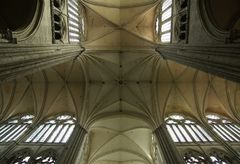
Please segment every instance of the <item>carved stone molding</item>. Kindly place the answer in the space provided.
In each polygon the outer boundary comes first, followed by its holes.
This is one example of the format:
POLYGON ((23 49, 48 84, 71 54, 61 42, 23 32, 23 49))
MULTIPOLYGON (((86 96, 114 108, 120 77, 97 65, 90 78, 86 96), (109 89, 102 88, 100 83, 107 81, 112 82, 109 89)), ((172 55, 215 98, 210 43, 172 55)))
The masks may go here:
POLYGON ((240 49, 239 45, 232 44, 230 45, 175 45, 171 44, 173 45, 163 45, 159 46, 156 50, 162 56, 167 59, 173 60, 182 64, 184 64, 201 70, 233 81, 239 82, 240 80, 240 49))
POLYGON ((226 42, 227 38, 231 37, 230 36, 230 32, 229 31, 225 31, 217 27, 217 25, 212 21, 213 19, 210 13, 208 12, 210 11, 209 9, 208 0, 198 0, 198 13, 203 27, 207 33, 208 34, 214 39, 221 42, 226 42))
POLYGON ((33 73, 34 71, 38 71, 45 68, 49 68, 50 67, 67 61, 72 59, 77 56, 80 55, 83 50, 79 45, 40 45, 33 47, 31 46, 33 45, 11 45, 7 44, 9 45, 0 45, 1 62, 0 65, 0 80, 3 81, 12 79, 29 74, 33 73))

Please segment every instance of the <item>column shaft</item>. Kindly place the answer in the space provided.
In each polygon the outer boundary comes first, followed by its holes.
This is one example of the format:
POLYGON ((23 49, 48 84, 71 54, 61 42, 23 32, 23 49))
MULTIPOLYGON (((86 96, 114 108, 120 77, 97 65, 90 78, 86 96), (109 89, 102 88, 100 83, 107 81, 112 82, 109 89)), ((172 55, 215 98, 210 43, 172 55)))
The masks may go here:
POLYGON ((169 135, 167 130, 164 124, 163 124, 157 128, 154 132, 158 141, 159 146, 167 163, 168 164, 183 164, 184 162, 179 153, 176 147, 171 139, 170 135, 169 135))
POLYGON ((60 158, 59 157, 59 162, 62 164, 74 164, 78 154, 81 149, 82 148, 85 136, 87 133, 87 131, 79 125, 75 127, 74 132, 72 135, 73 138, 68 143, 67 147, 60 158))
POLYGON ((163 45, 159 46, 156 50, 160 53, 160 55, 167 59, 173 60, 182 64, 190 66, 212 74, 214 74, 230 80, 240 82, 240 45, 238 44, 220 45, 195 45, 197 46, 189 45, 177 45, 171 44, 169 45, 163 45))

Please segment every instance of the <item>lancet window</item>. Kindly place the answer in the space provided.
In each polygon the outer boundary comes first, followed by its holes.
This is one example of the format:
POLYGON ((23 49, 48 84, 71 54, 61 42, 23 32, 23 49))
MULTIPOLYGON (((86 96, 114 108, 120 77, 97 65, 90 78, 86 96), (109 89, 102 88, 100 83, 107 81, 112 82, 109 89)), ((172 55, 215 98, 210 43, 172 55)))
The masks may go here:
POLYGON ((19 115, 12 118, 11 118, 7 121, 1 125, 0 126, 0 142, 8 142, 15 141, 28 129, 29 125, 31 125, 33 121, 34 116, 32 115, 19 115))
POLYGON ((187 119, 181 115, 175 114, 173 115, 171 115, 165 119, 167 129, 170 135, 174 142, 179 143, 184 143, 203 142, 212 142, 213 140, 203 128, 198 124, 196 122, 189 119, 187 119))
POLYGON ((50 143, 66 143, 69 139, 75 127, 75 125, 76 119, 73 117, 69 115, 61 115, 51 119, 50 119, 46 121, 42 124, 27 138, 26 142, 37 143, 45 143, 43 142, 50 143))
POLYGON ((231 142, 239 142, 240 140, 240 126, 234 123, 228 119, 223 117, 221 117, 215 114, 209 114, 205 117, 208 119, 208 122, 213 129, 223 140, 231 142))
POLYGON ((80 13, 80 8, 79 4, 77 0, 68 0, 68 14, 69 30, 69 40, 71 43, 74 42, 79 42, 80 40, 80 36, 81 24, 84 22, 81 20, 80 13))
POLYGON ((156 30, 160 38, 160 41, 164 43, 169 43, 171 41, 171 37, 172 19, 172 7, 173 1, 171 0, 163 0, 162 4, 160 6, 160 12, 158 18, 157 16, 156 26, 156 30))

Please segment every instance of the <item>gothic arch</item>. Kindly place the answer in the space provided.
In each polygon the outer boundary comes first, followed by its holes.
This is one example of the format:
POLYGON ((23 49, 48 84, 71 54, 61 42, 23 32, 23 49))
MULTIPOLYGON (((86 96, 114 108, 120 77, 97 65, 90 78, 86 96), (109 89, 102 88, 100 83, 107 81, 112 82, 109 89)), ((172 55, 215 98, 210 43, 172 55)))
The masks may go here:
POLYGON ((232 164, 233 162, 233 158, 226 152, 224 150, 213 148, 212 150, 211 148, 208 152, 208 155, 212 163, 213 162, 215 164, 215 163, 217 164, 217 163, 232 164))
POLYGON ((232 2, 226 1, 221 1, 221 2, 213 0, 209 1, 210 0, 198 0, 198 10, 200 17, 200 19, 206 32, 212 37, 216 40, 223 42, 227 41, 227 39, 231 39, 231 33, 235 25, 240 18, 240 11, 238 7, 239 5, 239 1, 235 0, 230 1, 232 2), (227 6, 228 8, 228 12, 224 12, 225 8, 227 11, 227 6), (222 16, 225 18, 225 21, 222 20, 222 16), (224 17, 223 15, 220 14, 224 13, 224 17))
POLYGON ((54 149, 50 148, 50 149, 45 150, 41 152, 36 155, 35 154, 34 161, 34 162, 39 163, 46 163, 53 164, 57 163, 58 159, 58 155, 56 151, 54 149))
POLYGON ((66 114, 62 114, 58 115, 54 116, 56 117, 51 117, 42 121, 41 123, 37 125, 37 126, 33 131, 27 138, 25 142, 28 143, 50 143, 48 144, 54 143, 59 144, 63 144, 67 143, 73 132, 76 125, 76 118, 66 114))
POLYGON ((4 162, 6 163, 4 164, 13 164, 17 163, 26 164, 32 161, 32 157, 33 153, 31 149, 27 148, 23 148, 25 149, 18 150, 12 153, 12 155, 10 155, 7 157, 6 158, 4 162))
POLYGON ((204 128, 199 122, 199 121, 192 119, 188 117, 184 117, 183 115, 174 113, 176 114, 169 115, 165 120, 166 127, 174 143, 210 143, 214 141, 204 128))
POLYGON ((184 161, 188 164, 196 164, 194 163, 202 164, 207 163, 207 157, 200 152, 196 150, 192 149, 187 149, 185 150, 184 150, 182 154, 184 161))
POLYGON ((41 21, 42 15, 43 14, 44 2, 43 0, 35 1, 27 0, 21 1, 11 0, 7 0, 9 1, 5 1, 1 2, 0 16, 0 20, 1 24, 0 29, 3 29, 3 31, 8 29, 13 32, 13 35, 18 39, 16 40, 21 41, 25 40, 33 35, 36 31, 41 21))

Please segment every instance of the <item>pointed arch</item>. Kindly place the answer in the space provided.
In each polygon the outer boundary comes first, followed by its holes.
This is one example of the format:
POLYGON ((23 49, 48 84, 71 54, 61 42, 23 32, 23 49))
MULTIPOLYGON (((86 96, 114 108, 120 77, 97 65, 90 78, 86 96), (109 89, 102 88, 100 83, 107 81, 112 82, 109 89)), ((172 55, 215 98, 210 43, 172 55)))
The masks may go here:
POLYGON ((240 128, 239 124, 236 123, 231 120, 230 119, 223 116, 221 116, 217 114, 211 113, 213 114, 207 114, 206 117, 209 124, 212 128, 224 141, 231 142, 239 142, 240 140, 240 128))
POLYGON ((165 119, 166 127, 172 139, 175 143, 206 143, 213 142, 213 140, 212 138, 198 123, 191 119, 185 117, 185 116, 175 113, 177 114, 172 114, 170 115, 165 119))
POLYGON ((33 122, 34 116, 29 114, 22 114, 12 117, 6 121, 4 122, 0 125, 0 143, 4 143, 8 142, 15 141, 26 131, 33 122))
POLYGON ((66 114, 61 114, 47 119, 38 126, 33 132, 26 140, 25 142, 30 143, 53 143, 62 144, 67 143, 76 125, 76 118, 70 115, 66 114))

